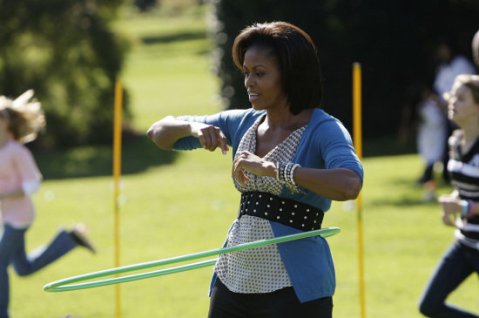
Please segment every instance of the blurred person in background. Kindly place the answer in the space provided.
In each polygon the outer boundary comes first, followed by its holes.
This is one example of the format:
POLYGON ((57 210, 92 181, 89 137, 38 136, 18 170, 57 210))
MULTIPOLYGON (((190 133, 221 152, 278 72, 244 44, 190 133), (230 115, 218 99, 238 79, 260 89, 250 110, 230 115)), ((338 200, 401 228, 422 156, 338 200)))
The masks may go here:
MULTIPOLYGON (((271 238, 320 228, 324 214, 330 207, 332 200, 348 200, 356 198, 362 186, 363 168, 354 150, 350 136, 340 121, 320 109, 322 91, 320 66, 316 48, 309 35, 297 27, 284 21, 252 25, 244 29, 235 39, 232 51, 234 63, 244 73, 244 83, 252 108, 244 110, 230 110, 207 116, 193 116, 167 117, 154 123, 148 131, 149 137, 161 148, 167 150, 185 150, 203 148, 212 151, 219 148, 225 153, 232 147, 233 163, 232 174, 235 187, 241 194, 239 214, 229 230, 225 246, 231 246, 257 240, 271 238)), ((212 285, 209 318, 258 317, 285 318, 332 317, 335 276, 333 261, 327 241, 320 236, 302 240, 221 255, 216 264, 212 285)))
POLYGON ((23 144, 34 140, 39 132, 45 125, 44 115, 39 102, 31 101, 33 91, 29 90, 13 101, 5 96, 0 96, 0 218, 4 229, 0 239, 0 318, 9 318, 8 308, 9 302, 9 277, 7 269, 11 263, 18 275, 23 276, 29 275, 46 266, 78 246, 82 246, 95 253, 95 249, 85 235, 86 228, 83 224, 79 224, 69 231, 61 230, 47 247, 42 247, 27 255, 25 251, 25 234, 34 221, 35 211, 31 196, 40 186, 42 176, 29 150, 23 144))
POLYGON ((444 142, 447 133, 444 113, 440 106, 436 96, 431 88, 423 82, 418 81, 410 85, 405 92, 405 100, 402 111, 399 135, 402 143, 406 143, 411 132, 416 133, 416 147, 424 165, 423 171, 420 177, 416 182, 424 188, 424 199, 427 201, 435 201, 436 197, 436 183, 434 173, 434 169, 437 163, 442 163, 445 145, 444 142))
POLYGON ((473 273, 479 274, 479 75, 464 75, 457 76, 450 94, 445 94, 448 102, 448 118, 454 122, 458 128, 453 133, 449 140, 450 158, 447 167, 454 190, 450 195, 442 195, 439 199, 442 209, 442 220, 445 225, 456 227, 455 235, 456 239, 450 248, 443 257, 428 284, 420 302, 420 312, 428 317, 469 318, 477 318, 478 316, 446 303, 448 296, 473 273))
POLYGON ((479 67, 479 29, 474 36, 472 42, 472 54, 477 67, 479 67))
POLYGON ((436 197, 436 181, 434 177, 434 169, 437 163, 442 163, 445 150, 445 145, 444 141, 447 137, 447 127, 446 118, 438 100, 436 96, 430 89, 424 88, 421 92, 421 97, 417 107, 418 116, 417 141, 417 148, 419 153, 425 164, 424 172, 418 182, 424 186, 425 190, 424 199, 427 201, 435 201, 436 197))

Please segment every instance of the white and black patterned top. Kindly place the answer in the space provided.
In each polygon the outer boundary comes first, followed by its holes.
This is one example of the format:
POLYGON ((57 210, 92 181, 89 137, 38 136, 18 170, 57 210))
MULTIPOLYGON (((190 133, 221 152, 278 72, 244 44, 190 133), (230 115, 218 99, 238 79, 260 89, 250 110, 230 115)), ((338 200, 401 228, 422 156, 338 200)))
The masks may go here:
MULTIPOLYGON (((270 245, 257 248, 220 255, 215 268, 218 277, 229 290, 238 293, 268 293, 286 287, 292 286, 290 279, 282 261, 276 245, 270 245)), ((262 239, 274 238, 272 229, 268 220, 256 216, 244 215, 234 222, 228 235, 227 246, 232 246, 262 239)), ((306 125, 291 134, 282 142, 264 156, 265 160, 276 162, 291 162, 295 154, 298 145, 306 125)), ((267 177, 261 177, 248 173, 249 182, 244 186, 235 180, 235 186, 241 193, 252 191, 268 192, 277 195, 281 192, 282 185, 275 178, 267 177)), ((264 116, 258 119, 244 135, 238 147, 237 154, 246 150, 254 153, 256 149, 256 134, 258 126, 264 118, 264 116)), ((294 191, 300 191, 298 187, 294 189, 294 191)))
MULTIPOLYGON (((472 200, 479 203, 479 138, 474 144, 467 153, 462 154, 461 147, 462 136, 461 131, 456 131, 450 139, 451 156, 447 167, 451 177, 451 183, 457 191, 461 199, 466 200, 472 200)), ((465 223, 461 218, 456 221, 458 229, 456 232, 456 236, 461 243, 468 246, 479 250, 479 216, 469 217, 465 223)))

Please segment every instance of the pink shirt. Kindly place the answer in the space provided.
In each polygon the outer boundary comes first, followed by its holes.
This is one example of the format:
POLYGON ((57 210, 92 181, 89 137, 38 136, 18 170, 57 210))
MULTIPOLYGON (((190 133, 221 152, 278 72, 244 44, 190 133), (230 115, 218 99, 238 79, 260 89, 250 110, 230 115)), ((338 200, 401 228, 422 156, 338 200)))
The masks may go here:
MULTIPOLYGON (((22 188, 22 184, 26 182, 41 182, 42 176, 36 164, 30 151, 23 145, 11 139, 4 147, 0 148, 0 193, 8 193, 22 188)), ((33 223, 35 212, 34 206, 30 196, 26 195, 21 197, 7 198, 0 200, 0 207, 3 223, 8 224, 16 228, 25 228, 33 223)))

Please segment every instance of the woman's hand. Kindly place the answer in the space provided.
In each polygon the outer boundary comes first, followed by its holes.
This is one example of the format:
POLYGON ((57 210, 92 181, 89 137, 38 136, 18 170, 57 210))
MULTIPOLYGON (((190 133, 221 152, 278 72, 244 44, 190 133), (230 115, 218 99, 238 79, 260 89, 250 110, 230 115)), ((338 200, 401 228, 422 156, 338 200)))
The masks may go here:
POLYGON ((235 179, 242 184, 246 184, 248 182, 248 178, 245 172, 248 172, 258 176, 265 176, 274 177, 276 176, 275 169, 275 163, 265 160, 248 151, 241 151, 236 158, 233 163, 233 169, 232 174, 235 179))
POLYGON ((229 148, 228 147, 227 140, 221 129, 215 126, 210 125, 201 123, 192 122, 190 123, 191 131, 191 135, 198 138, 203 148, 212 151, 219 147, 224 155, 226 154, 229 148))
POLYGON ((462 207, 461 202, 458 198, 450 195, 443 195, 439 197, 438 202, 441 204, 443 212, 442 215, 442 220, 445 225, 451 226, 455 226, 455 222, 456 218, 460 216, 462 211, 462 207))

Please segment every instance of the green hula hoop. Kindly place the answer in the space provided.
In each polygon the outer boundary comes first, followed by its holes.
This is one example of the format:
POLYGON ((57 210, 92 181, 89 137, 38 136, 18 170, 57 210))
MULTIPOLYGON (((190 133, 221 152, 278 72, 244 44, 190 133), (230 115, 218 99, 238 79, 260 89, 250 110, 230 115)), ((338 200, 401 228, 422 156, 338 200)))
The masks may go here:
POLYGON ((91 288, 133 281, 165 275, 196 269, 213 265, 216 263, 216 259, 212 259, 185 265, 125 276, 79 283, 85 281, 107 276, 161 266, 213 256, 222 254, 251 249, 267 245, 283 243, 316 236, 320 236, 324 238, 334 235, 340 232, 339 227, 331 227, 322 229, 304 232, 267 239, 260 240, 217 249, 211 250, 160 260, 136 264, 94 272, 63 279, 46 284, 43 289, 48 292, 60 292, 91 288))

